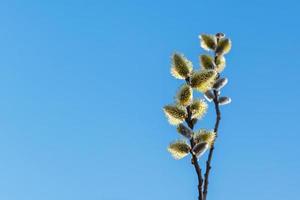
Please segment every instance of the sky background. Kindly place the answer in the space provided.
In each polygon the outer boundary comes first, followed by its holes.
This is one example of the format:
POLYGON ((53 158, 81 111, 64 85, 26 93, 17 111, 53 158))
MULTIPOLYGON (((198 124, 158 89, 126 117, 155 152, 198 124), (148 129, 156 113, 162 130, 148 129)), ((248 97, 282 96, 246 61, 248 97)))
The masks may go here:
MULTIPOLYGON (((162 111, 163 105, 172 103, 175 93, 182 82, 170 76, 170 56, 175 51, 183 53, 194 62, 195 69, 199 68, 198 57, 203 51, 200 47, 198 37, 200 33, 224 32, 233 42, 233 49, 227 57, 227 67, 223 75, 229 78, 229 83, 222 93, 234 99, 231 105, 222 107, 222 117, 209 187, 209 200, 268 200, 297 199, 299 195, 300 163, 299 136, 299 103, 300 41, 299 14, 300 4, 298 0, 207 1, 195 0, 185 1, 157 0, 147 1, 129 0, 125 1, 57 0, 40 1, 2 0, 0 6, 0 199, 8 200, 184 200, 196 199, 197 193, 195 171, 188 158, 176 162, 166 150, 170 141, 180 138, 174 127, 168 124, 162 111)), ((196 128, 214 128, 214 113, 212 105, 207 115, 196 128)))

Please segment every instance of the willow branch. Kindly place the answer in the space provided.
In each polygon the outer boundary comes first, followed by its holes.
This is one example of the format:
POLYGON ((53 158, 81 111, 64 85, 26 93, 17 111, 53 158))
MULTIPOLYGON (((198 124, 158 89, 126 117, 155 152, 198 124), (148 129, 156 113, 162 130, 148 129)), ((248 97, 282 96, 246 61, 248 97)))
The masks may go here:
MULTIPOLYGON (((206 170, 204 178, 204 182, 203 195, 204 199, 202 200, 206 200, 207 195, 208 191, 209 178, 211 167, 211 161, 213 156, 214 148, 214 144, 212 144, 212 145, 209 152, 208 158, 206 162, 206 170)), ((218 99, 219 96, 217 91, 215 89, 214 92, 214 102, 216 114, 216 120, 214 130, 215 134, 216 132, 216 137, 217 137, 219 125, 221 118, 221 114, 219 106, 218 99)))
MULTIPOLYGON (((198 200, 204 200, 203 197, 202 187, 203 185, 203 181, 201 168, 200 166, 196 155, 192 153, 192 149, 194 148, 195 144, 193 137, 190 139, 191 149, 192 161, 192 165, 194 165, 195 170, 197 174, 198 182, 198 200)), ((193 121, 192 116, 191 109, 190 111, 190 106, 187 106, 187 114, 188 114, 186 119, 185 120, 190 129, 192 129, 193 131, 194 125, 196 122, 197 121, 193 121)), ((187 78, 186 80, 187 84, 190 84, 190 78, 187 78)))

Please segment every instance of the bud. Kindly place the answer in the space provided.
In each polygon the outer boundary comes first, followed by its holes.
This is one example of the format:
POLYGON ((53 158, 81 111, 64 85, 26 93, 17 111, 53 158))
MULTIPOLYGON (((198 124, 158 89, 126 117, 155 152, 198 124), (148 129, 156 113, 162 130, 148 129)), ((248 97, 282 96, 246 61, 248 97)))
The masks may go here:
POLYGON ((215 36, 213 35, 209 35, 203 34, 199 36, 199 38, 201 41, 201 47, 206 50, 208 51, 211 50, 215 50, 217 46, 217 40, 215 36))
POLYGON ((228 82, 228 79, 226 78, 221 78, 217 80, 213 86, 214 89, 219 90, 225 86, 228 82))
POLYGON ((214 131, 204 130, 206 129, 202 129, 200 130, 196 133, 195 133, 193 137, 196 144, 197 143, 206 142, 210 148, 212 146, 214 142, 216 137, 216 133, 214 131))
POLYGON ((220 97, 218 101, 219 103, 219 105, 225 105, 231 103, 231 98, 227 97, 220 97))
POLYGON ((224 39, 219 40, 219 42, 216 49, 216 54, 218 55, 222 55, 226 54, 230 51, 231 47, 231 40, 227 38, 222 38, 224 39))
POLYGON ((197 156, 197 157, 201 157, 206 151, 208 148, 208 144, 206 142, 202 142, 197 144, 196 144, 192 150, 193 154, 197 156))
POLYGON ((189 128, 182 124, 179 124, 177 128, 177 130, 180 134, 189 139, 191 139, 192 135, 193 135, 193 131, 189 128))
POLYGON ((192 114, 192 118, 194 118, 199 119, 203 117, 206 112, 208 107, 207 103, 203 100, 194 100, 190 106, 190 110, 192 114))
POLYGON ((192 63, 183 56, 183 55, 175 53, 172 57, 172 64, 171 73, 175 78, 180 79, 185 79, 190 76, 190 74, 192 70, 192 63))
POLYGON ((212 90, 209 90, 205 92, 204 95, 205 99, 210 102, 215 98, 215 96, 212 90))
POLYGON ((187 115, 186 111, 176 106, 170 105, 166 105, 168 106, 165 106, 163 110, 164 110, 165 114, 168 119, 169 123, 173 125, 177 125, 183 122, 187 116, 187 115))
POLYGON ((226 61, 224 56, 217 56, 216 61, 216 70, 219 74, 220 73, 225 69, 226 65, 226 61))
POLYGON ((201 65, 203 69, 211 70, 216 68, 214 61, 212 57, 208 55, 201 55, 200 58, 201 65))
POLYGON ((193 96, 193 91, 191 87, 189 85, 185 84, 179 89, 179 90, 177 94, 177 101, 180 105, 185 106, 189 105, 191 103, 193 96))
POLYGON ((225 37, 225 34, 220 32, 216 34, 216 38, 219 39, 221 39, 225 37))
POLYGON ((168 150, 175 159, 177 159, 177 160, 182 158, 189 154, 189 153, 191 149, 191 147, 186 143, 187 142, 183 140, 179 140, 174 142, 169 145, 168 150))
POLYGON ((199 91, 204 93, 211 88, 214 83, 215 79, 217 75, 216 71, 212 70, 201 70, 203 71, 193 73, 191 77, 191 86, 199 91))
MULTIPOLYGON (((197 123, 198 119, 196 118, 192 118, 192 124, 195 125, 197 123)), ((194 117, 193 114, 192 117, 194 117)))

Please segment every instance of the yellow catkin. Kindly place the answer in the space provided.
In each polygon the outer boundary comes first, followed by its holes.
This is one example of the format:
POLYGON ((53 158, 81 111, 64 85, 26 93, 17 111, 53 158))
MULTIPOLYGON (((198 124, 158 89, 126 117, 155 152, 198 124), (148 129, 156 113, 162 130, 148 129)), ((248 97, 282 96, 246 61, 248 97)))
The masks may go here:
POLYGON ((174 142, 169 145, 168 150, 175 159, 180 159, 184 157, 189 154, 191 148, 190 147, 185 140, 179 140, 174 142))
POLYGON ((199 37, 201 41, 201 43, 200 44, 202 48, 209 51, 210 50, 215 50, 217 46, 217 40, 215 36, 213 35, 202 34, 202 35, 199 36, 199 37))
POLYGON ((189 105, 191 103, 193 96, 193 91, 191 87, 189 85, 185 84, 179 89, 179 90, 177 94, 177 101, 180 105, 185 106, 189 105))
POLYGON ((200 100, 196 99, 198 100, 194 100, 190 106, 190 109, 192 113, 192 118, 196 118, 199 119, 203 117, 207 111, 208 106, 207 104, 204 100, 200 100))
POLYGON ((215 69, 215 65, 214 60, 211 56, 207 55, 201 55, 200 58, 201 65, 203 69, 205 69, 210 70, 215 69))
POLYGON ((219 74, 220 73, 225 69, 226 65, 226 61, 224 56, 217 56, 216 63, 216 70, 219 74))
POLYGON ((190 76, 191 71, 192 73, 193 66, 192 68, 192 63, 182 55, 177 53, 174 53, 172 57, 172 62, 171 73, 175 78, 180 79, 185 79, 190 76))
POLYGON ((197 143, 204 142, 208 143, 209 146, 211 147, 211 146, 214 142, 216 137, 216 133, 214 131, 204 130, 206 129, 202 129, 200 130, 196 133, 194 135, 194 141, 197 143))
POLYGON ((194 72, 192 76, 191 77, 191 86, 201 92, 204 93, 211 88, 214 83, 215 79, 217 75, 217 72, 214 70, 202 70, 198 72, 194 72))
POLYGON ((231 40, 227 38, 224 38, 220 40, 217 46, 216 50, 216 54, 218 55, 222 55, 226 54, 230 51, 231 47, 231 40))
POLYGON ((166 116, 170 124, 175 125, 177 125, 183 122, 185 119, 187 115, 186 111, 176 106, 170 105, 168 105, 163 108, 163 109, 166 116))

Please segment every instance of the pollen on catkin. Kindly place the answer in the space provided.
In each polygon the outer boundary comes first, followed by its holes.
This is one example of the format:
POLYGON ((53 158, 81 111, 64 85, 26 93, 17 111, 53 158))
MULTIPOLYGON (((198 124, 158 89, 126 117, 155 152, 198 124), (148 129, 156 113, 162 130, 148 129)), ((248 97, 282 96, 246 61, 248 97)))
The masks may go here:
POLYGON ((206 50, 208 51, 213 50, 215 50, 217 46, 217 41, 216 36, 212 35, 202 34, 203 35, 199 35, 200 43, 201 47, 206 50))
POLYGON ((170 124, 175 125, 177 125, 183 122, 185 119, 187 115, 186 111, 182 109, 177 106, 169 105, 168 105, 163 108, 163 109, 166 116, 170 124))
POLYGON ((211 56, 207 55, 201 55, 200 58, 200 62, 203 69, 205 69, 210 70, 215 69, 216 65, 215 66, 214 60, 211 56))
POLYGON ((202 129, 200 130, 194 134, 194 139, 195 143, 206 142, 209 146, 210 147, 212 146, 214 142, 216 137, 216 133, 214 131, 204 130, 206 129, 202 129))
POLYGON ((201 92, 204 93, 211 88, 214 83, 215 79, 217 75, 217 72, 214 70, 202 70, 198 72, 194 72, 191 77, 191 86, 201 92))
POLYGON ((177 98, 176 98, 178 103, 183 106, 186 106, 190 104, 193 98, 193 91, 191 87, 189 85, 185 84, 182 86, 181 87, 177 93, 177 98))
POLYGON ((191 149, 191 148, 187 143, 185 140, 179 140, 174 142, 169 145, 168 150, 175 159, 177 159, 177 160, 182 158, 189 154, 189 153, 191 149))
POLYGON ((195 99, 197 100, 194 100, 190 106, 190 109, 192 114, 192 118, 196 118, 198 119, 202 118, 205 114, 208 108, 208 104, 203 100, 195 99))
POLYGON ((190 76, 191 71, 192 73, 193 66, 192 68, 192 63, 182 55, 177 53, 174 53, 172 57, 172 62, 171 73, 175 78, 180 79, 185 79, 190 76))

